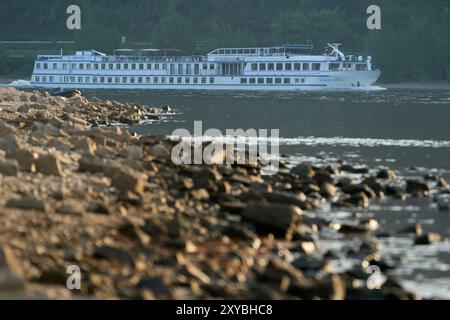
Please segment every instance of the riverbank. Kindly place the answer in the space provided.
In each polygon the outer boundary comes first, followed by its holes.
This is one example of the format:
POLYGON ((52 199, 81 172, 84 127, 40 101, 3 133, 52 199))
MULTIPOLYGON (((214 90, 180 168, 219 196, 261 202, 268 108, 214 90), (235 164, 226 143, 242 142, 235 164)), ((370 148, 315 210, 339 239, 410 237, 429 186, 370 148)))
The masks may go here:
MULTIPOLYGON (((419 297, 407 292, 389 272, 397 266, 380 255, 377 238, 384 236, 378 230, 379 222, 364 214, 355 215, 351 222, 343 224, 316 214, 317 207, 329 205, 337 209, 364 213, 371 204, 384 198, 402 199, 435 197, 450 192, 450 185, 442 178, 430 176, 422 180, 406 181, 394 171, 357 167, 343 161, 319 166, 305 163, 288 170, 288 163, 282 162, 283 172, 273 176, 261 176, 261 165, 176 166, 171 162, 170 154, 174 143, 163 137, 141 136, 112 125, 139 123, 158 120, 161 115, 171 111, 169 107, 155 108, 135 103, 123 103, 78 97, 70 99, 56 98, 45 93, 0 89, 0 267, 0 298, 23 298, 36 297, 116 299, 207 299, 212 298, 275 299, 410 299, 419 297), (359 241, 355 247, 338 251, 324 248, 320 236, 323 231, 341 237, 350 235, 359 241), (81 268, 81 291, 71 291, 66 288, 67 268, 73 264, 81 268), (386 278, 381 290, 369 290, 367 266, 377 266, 386 278), (336 270, 333 266, 343 255, 356 262, 346 270, 336 270)), ((439 235, 423 233, 419 225, 412 225, 402 228, 419 246, 447 240, 439 235)), ((449 211, 448 203, 439 203, 440 211, 449 211)))

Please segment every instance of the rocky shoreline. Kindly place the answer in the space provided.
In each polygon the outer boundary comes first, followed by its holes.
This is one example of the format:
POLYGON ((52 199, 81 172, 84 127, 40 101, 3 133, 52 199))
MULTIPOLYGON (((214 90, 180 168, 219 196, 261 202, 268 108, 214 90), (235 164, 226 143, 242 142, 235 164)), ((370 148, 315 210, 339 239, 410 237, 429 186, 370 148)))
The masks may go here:
MULTIPOLYGON (((326 204, 333 207, 365 212, 372 202, 391 197, 396 199, 436 197, 450 193, 450 185, 441 177, 427 177, 422 180, 405 181, 391 169, 373 170, 344 163, 321 166, 304 163, 291 169, 282 161, 283 171, 274 176, 263 176, 259 165, 181 166, 172 164, 170 155, 174 142, 164 137, 141 136, 114 125, 129 125, 156 120, 172 110, 168 107, 160 109, 137 104, 76 97, 69 99, 53 97, 47 93, 17 91, 13 89, 0 89, 0 263, 0 298, 129 299, 415 299, 419 297, 406 291, 388 271, 396 266, 385 261, 378 251, 378 221, 363 215, 348 224, 339 224, 314 214, 317 208, 326 204), (321 251, 320 233, 325 231, 356 235, 362 240, 359 249, 345 252, 321 251), (369 290, 366 284, 368 277, 367 266, 377 266, 386 277, 381 290, 369 290), (68 267, 73 265, 81 268, 81 290, 70 291, 66 287, 68 267), (357 261, 351 269, 340 272, 333 271, 332 264, 343 254, 357 261)), ((418 224, 405 229, 419 246, 448 240, 437 234, 423 233, 418 224)), ((437 200, 441 211, 449 211, 449 203, 437 200)))

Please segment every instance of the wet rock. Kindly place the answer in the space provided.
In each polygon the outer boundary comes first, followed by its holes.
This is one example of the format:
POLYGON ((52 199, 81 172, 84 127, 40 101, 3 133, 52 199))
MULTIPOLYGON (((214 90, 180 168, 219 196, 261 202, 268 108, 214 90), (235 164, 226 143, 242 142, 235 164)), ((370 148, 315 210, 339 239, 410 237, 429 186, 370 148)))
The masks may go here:
POLYGON ((428 233, 426 234, 421 235, 417 237, 416 238, 414 244, 417 245, 428 245, 441 241, 442 239, 441 235, 434 233, 428 233))
POLYGON ((369 169, 367 167, 363 166, 354 166, 346 164, 345 164, 341 166, 340 170, 350 173, 357 174, 367 174, 369 173, 369 169))
POLYGON ((36 171, 45 175, 62 176, 62 168, 61 163, 58 156, 55 154, 46 154, 48 155, 41 156, 35 161, 36 169, 36 171))
POLYGON ((207 168, 196 172, 192 175, 192 178, 194 182, 194 188, 201 189, 205 189, 214 191, 217 190, 217 184, 222 178, 221 174, 215 169, 211 168, 207 168))
POLYGON ((25 196, 19 199, 12 199, 7 202, 6 205, 7 208, 12 208, 26 210, 34 210, 44 212, 47 210, 46 205, 44 201, 33 196, 25 196))
POLYGON ((300 178, 304 179, 305 178, 313 178, 315 174, 315 171, 313 167, 309 164, 304 163, 306 164, 301 164, 295 167, 291 170, 292 173, 297 174, 300 178))
POLYGON ((289 193, 275 192, 267 192, 263 194, 264 199, 271 203, 285 204, 289 205, 293 205, 305 210, 307 206, 306 203, 306 196, 302 193, 295 195, 289 193))
POLYGON ((123 192, 132 192, 138 194, 142 194, 146 185, 148 177, 144 174, 139 172, 135 172, 131 170, 118 170, 112 177, 112 185, 120 191, 123 192))
POLYGON ((369 199, 365 193, 363 192, 359 192, 361 193, 352 194, 351 196, 344 199, 344 203, 346 203, 355 206, 364 208, 368 208, 369 206, 369 199))
POLYGON ((0 175, 7 176, 14 176, 14 177, 18 175, 19 166, 16 160, 4 160, 0 159, 0 175))
POLYGON ((406 192, 410 194, 411 194, 415 197, 428 197, 430 189, 427 183, 413 180, 409 180, 407 181, 406 192))
POLYGON ((367 197, 372 198, 376 198, 376 194, 368 185, 364 184, 357 184, 353 185, 349 185, 342 187, 342 191, 347 194, 353 195, 356 194, 364 193, 367 197))
POLYGON ((335 197, 337 193, 337 189, 334 184, 326 182, 322 184, 320 188, 320 194, 325 197, 327 198, 331 198, 335 197))
POLYGON ((398 177, 397 176, 395 172, 395 171, 388 169, 382 169, 378 172, 377 177, 377 178, 387 180, 394 180, 398 177))
POLYGON ((300 208, 292 205, 282 204, 267 204, 249 203, 241 213, 241 216, 246 220, 254 224, 261 229, 275 234, 276 235, 287 236, 294 228, 302 213, 300 208))

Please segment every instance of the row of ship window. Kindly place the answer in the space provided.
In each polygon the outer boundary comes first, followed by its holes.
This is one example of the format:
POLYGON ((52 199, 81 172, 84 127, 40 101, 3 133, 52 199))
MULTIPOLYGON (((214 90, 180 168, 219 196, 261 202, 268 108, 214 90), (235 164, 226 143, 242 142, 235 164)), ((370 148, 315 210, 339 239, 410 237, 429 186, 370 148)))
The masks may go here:
POLYGON ((321 67, 321 63, 266 63, 251 63, 251 71, 307 71, 320 71, 321 67))
MULTIPOLYGON (((199 83, 204 84, 214 84, 216 80, 212 77, 209 78, 205 77, 192 77, 194 78, 186 77, 184 79, 184 83, 182 77, 97 77, 67 76, 59 77, 60 82, 65 83, 107 83, 111 84, 115 83, 132 84, 138 83, 139 84, 151 84, 149 83, 158 84, 158 83, 165 84, 167 83, 172 84, 176 83, 181 84, 183 83, 188 84, 192 83, 197 84, 199 83)), ((35 82, 38 83, 54 83, 55 77, 53 76, 35 76, 35 82)))
POLYGON ((72 64, 64 63, 41 63, 37 62, 36 65, 36 70, 59 70, 57 69, 67 70, 70 64, 71 70, 166 70, 170 69, 170 71, 175 72, 176 69, 181 74, 183 70, 190 74, 192 70, 197 73, 200 69, 205 70, 215 70, 215 65, 210 63, 210 64, 205 63, 201 64, 183 64, 151 63, 144 64, 142 63, 138 64, 134 63, 108 63, 110 64, 102 63, 70 63, 72 64))
MULTIPOLYGON (((148 84, 168 84, 184 84, 200 84, 215 84, 215 77, 184 77, 186 78, 180 77, 98 77, 64 76, 59 78, 59 81, 63 83, 91 83, 95 84, 100 83, 107 83, 111 84, 113 83, 148 84)), ((286 84, 297 83, 295 84, 305 83, 305 78, 249 78, 243 77, 239 79, 241 84, 286 84)), ((37 83, 54 83, 55 77, 53 76, 35 76, 34 81, 37 83)))

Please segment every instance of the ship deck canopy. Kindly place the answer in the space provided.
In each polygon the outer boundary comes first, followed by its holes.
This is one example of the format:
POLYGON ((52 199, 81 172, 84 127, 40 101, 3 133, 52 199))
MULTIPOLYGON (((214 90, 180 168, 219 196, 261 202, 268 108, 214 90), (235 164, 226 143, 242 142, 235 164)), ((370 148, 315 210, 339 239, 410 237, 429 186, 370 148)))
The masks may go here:
POLYGON ((302 54, 311 52, 313 48, 313 45, 307 44, 302 44, 300 45, 287 45, 272 47, 264 47, 242 48, 219 48, 209 53, 209 55, 241 55, 258 56, 262 56, 285 55, 291 53, 295 53, 302 54))

